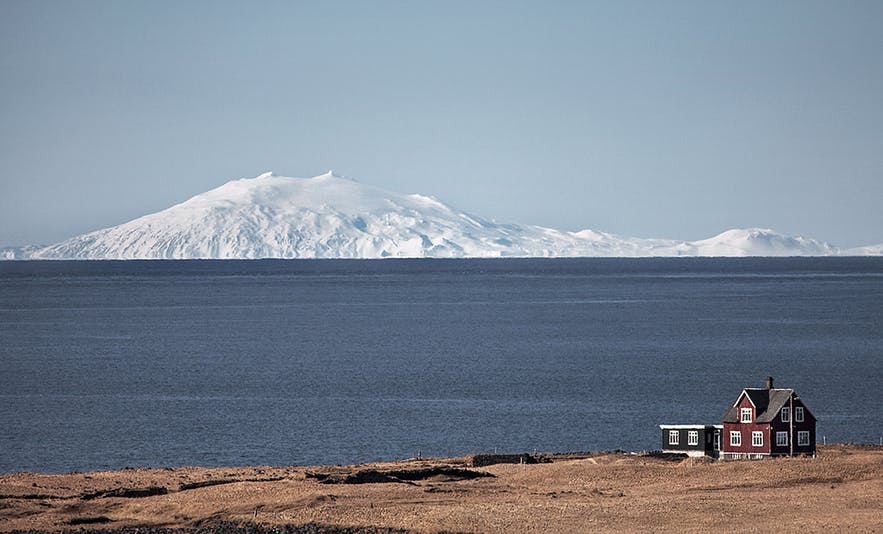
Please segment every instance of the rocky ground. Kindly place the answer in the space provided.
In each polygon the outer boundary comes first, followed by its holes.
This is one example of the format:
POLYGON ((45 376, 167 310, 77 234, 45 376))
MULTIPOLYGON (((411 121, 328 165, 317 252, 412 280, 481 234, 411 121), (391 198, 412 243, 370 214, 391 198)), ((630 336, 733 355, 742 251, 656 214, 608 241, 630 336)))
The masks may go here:
POLYGON ((481 532, 694 531, 844 531, 883 532, 883 446, 831 445, 822 447, 817 458, 787 458, 758 461, 719 462, 618 453, 555 455, 538 458, 525 456, 495 459, 520 463, 493 463, 495 458, 447 458, 350 466, 139 469, 55 475, 20 473, 0 475, 0 531, 137 531, 147 534, 169 534, 173 532, 287 532, 296 533, 438 531, 481 532))

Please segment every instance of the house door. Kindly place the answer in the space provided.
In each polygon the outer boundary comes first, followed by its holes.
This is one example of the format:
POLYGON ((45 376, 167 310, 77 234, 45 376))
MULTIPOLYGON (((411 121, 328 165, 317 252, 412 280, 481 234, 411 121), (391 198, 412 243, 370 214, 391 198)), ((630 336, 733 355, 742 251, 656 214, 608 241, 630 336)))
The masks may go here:
POLYGON ((720 430, 715 430, 714 433, 714 450, 716 451, 720 451, 721 439, 721 434, 720 430))

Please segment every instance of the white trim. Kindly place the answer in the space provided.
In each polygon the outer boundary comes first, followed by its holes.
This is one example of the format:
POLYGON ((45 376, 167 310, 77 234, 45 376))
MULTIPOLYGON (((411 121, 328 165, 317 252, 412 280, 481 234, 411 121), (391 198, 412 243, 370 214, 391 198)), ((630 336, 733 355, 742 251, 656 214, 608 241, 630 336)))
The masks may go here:
POLYGON ((679 440, 680 432, 677 430, 669 430, 668 435, 668 445, 679 445, 679 440))
POLYGON ((810 431, 798 431, 797 446, 808 446, 811 444, 810 439, 810 431), (805 438, 805 442, 804 439, 802 439, 805 438))
POLYGON ((725 452, 721 454, 721 459, 726 460, 758 460, 773 456, 771 454, 763 452, 725 452))
POLYGON ((698 430, 689 430, 688 435, 687 446, 695 446, 699 445, 699 434, 698 430))
POLYGON ((752 431, 752 447, 763 447, 763 441, 764 436, 762 431, 752 431))
POLYGON ((660 424, 658 428, 665 429, 693 429, 700 430, 715 425, 706 425, 674 424, 660 424))
POLYGON ((804 412, 804 408, 801 406, 798 406, 794 407, 794 421, 799 423, 800 422, 804 422, 805 418, 804 412))
POLYGON ((781 447, 788 446, 788 431, 776 431, 776 446, 781 447))
POLYGON ((781 422, 791 422, 791 416, 790 407, 786 406, 783 406, 780 410, 780 416, 781 422))
POLYGON ((733 405, 733 407, 738 407, 743 395, 748 397, 748 399, 752 406, 756 408, 756 406, 751 399, 747 394, 747 389, 749 388, 743 388, 742 392, 733 405))
POLYGON ((737 431, 731 430, 730 433, 730 446, 735 447, 741 447, 741 431, 735 430, 737 431))
POLYGON ((752 408, 748 407, 741 407, 740 410, 739 423, 751 423, 753 419, 753 412, 752 408))
POLYGON ((676 449, 662 449, 662 453, 672 454, 685 455, 689 457, 702 457, 707 456, 704 450, 686 450, 676 449))

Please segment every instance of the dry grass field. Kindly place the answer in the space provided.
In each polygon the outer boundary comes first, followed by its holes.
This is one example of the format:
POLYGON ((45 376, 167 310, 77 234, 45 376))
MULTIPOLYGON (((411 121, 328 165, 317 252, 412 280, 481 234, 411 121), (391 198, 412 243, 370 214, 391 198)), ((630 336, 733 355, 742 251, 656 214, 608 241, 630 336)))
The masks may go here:
POLYGON ((432 459, 350 466, 140 469, 55 475, 20 473, 0 475, 0 531, 29 530, 123 529, 169 527, 206 529, 226 522, 253 523, 269 527, 312 524, 353 527, 385 527, 423 532, 451 531, 478 532, 716 531, 883 532, 883 447, 831 444, 820 448, 818 457, 726 462, 672 459, 617 453, 551 456, 549 463, 472 466, 469 458, 432 459))

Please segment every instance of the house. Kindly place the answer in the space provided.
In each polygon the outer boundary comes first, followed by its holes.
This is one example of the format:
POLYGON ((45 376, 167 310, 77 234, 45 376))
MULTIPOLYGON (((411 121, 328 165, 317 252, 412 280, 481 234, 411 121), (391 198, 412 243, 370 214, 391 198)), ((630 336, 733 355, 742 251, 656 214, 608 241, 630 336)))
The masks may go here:
POLYGON ((719 425, 665 425, 659 425, 662 432, 662 452, 686 454, 690 456, 705 456, 718 457, 721 446, 721 434, 723 427, 719 425))
POLYGON ((788 455, 816 455, 816 419, 793 389, 778 389, 773 387, 773 377, 768 377, 764 388, 745 388, 723 416, 723 439, 721 457, 725 459, 748 459, 788 455))

